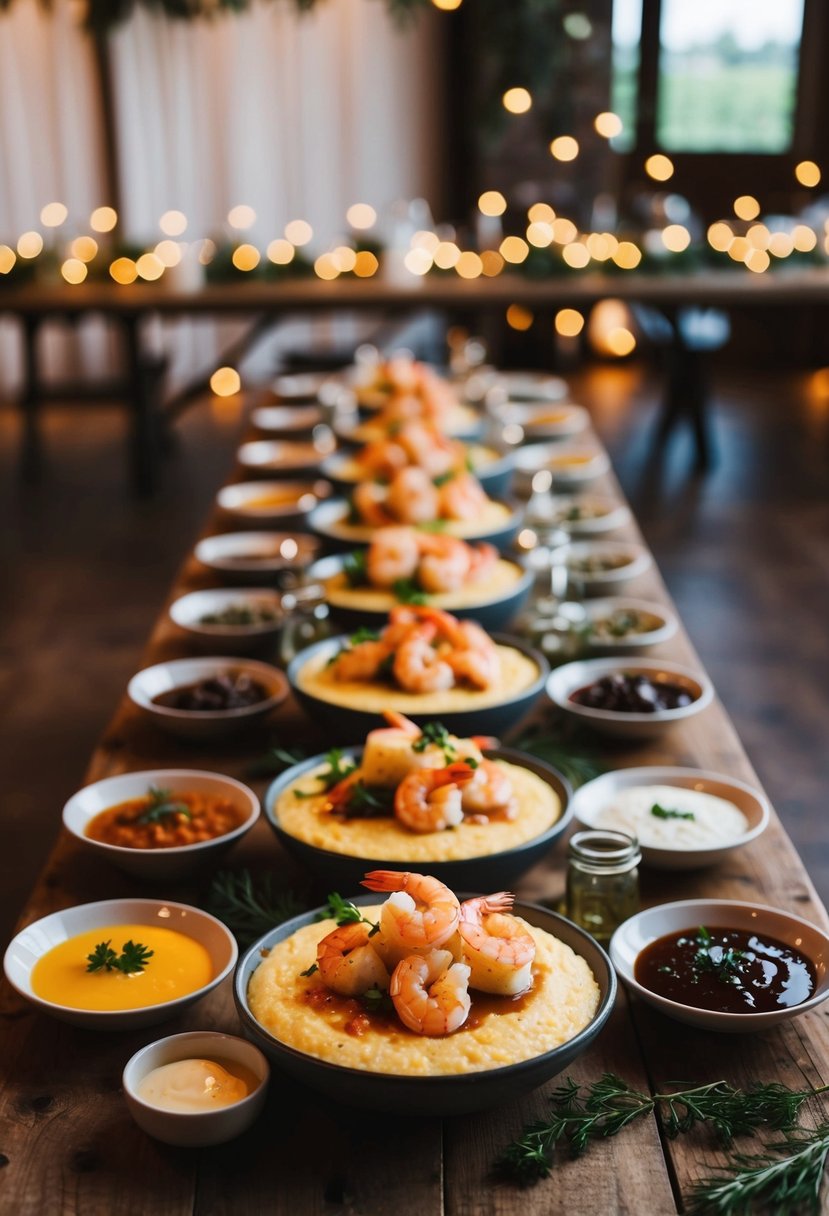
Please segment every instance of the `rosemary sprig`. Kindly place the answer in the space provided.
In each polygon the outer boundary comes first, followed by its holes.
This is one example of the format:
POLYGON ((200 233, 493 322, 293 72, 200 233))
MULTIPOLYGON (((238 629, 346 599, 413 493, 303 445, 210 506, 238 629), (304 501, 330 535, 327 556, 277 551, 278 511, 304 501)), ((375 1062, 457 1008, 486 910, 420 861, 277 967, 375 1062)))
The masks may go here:
POLYGON ((560 771, 575 789, 605 772, 598 759, 595 747, 577 734, 565 733, 545 722, 536 724, 514 742, 513 746, 544 761, 560 771))
POLYGON ((760 1154, 733 1154, 728 1164, 695 1186, 691 1194, 690 1212, 708 1216, 733 1216, 761 1209, 777 1216, 789 1216, 796 1213, 800 1216, 821 1211, 820 1192, 829 1149, 829 1123, 825 1122, 813 1130, 797 1129, 790 1131, 783 1139, 766 1144, 760 1154))
POLYGON ((267 873, 254 879, 246 868, 238 871, 219 871, 213 876, 206 900, 206 909, 228 926, 242 948, 251 944, 275 926, 301 913, 306 907, 293 890, 287 889, 276 890, 273 874, 267 873))
POLYGON ((127 975, 142 972, 155 953, 141 944, 129 940, 124 944, 120 955, 111 948, 111 939, 96 945, 92 953, 87 956, 87 972, 110 972, 115 970, 127 975))
POLYGON ((636 1119, 656 1111, 669 1138, 688 1132, 699 1123, 709 1123, 726 1143, 739 1134, 751 1134, 762 1125, 786 1132, 795 1127, 802 1102, 823 1089, 795 1091, 780 1083, 759 1084, 743 1091, 722 1080, 699 1086, 676 1083, 680 1087, 665 1093, 652 1094, 635 1090, 615 1074, 607 1073, 583 1090, 571 1077, 551 1094, 549 1117, 524 1126, 520 1136, 507 1146, 496 1163, 496 1171, 526 1186, 550 1174, 555 1146, 565 1140, 573 1157, 583 1153, 594 1140, 615 1136, 636 1119))
POLYGON ((280 746, 273 746, 266 753, 255 760, 248 766, 247 775, 253 777, 259 777, 276 776, 306 759, 308 754, 301 748, 284 748, 280 746))
POLYGON ((355 923, 364 923, 372 927, 369 938, 379 931, 379 925, 364 917, 357 906, 351 901, 344 900, 338 892, 331 892, 328 897, 326 904, 318 919, 333 918, 338 926, 355 923))
POLYGON ((173 801, 172 791, 150 786, 147 795, 149 802, 144 811, 137 817, 136 822, 140 824, 153 824, 160 823, 163 818, 172 815, 182 815, 188 819, 192 819, 192 814, 186 803, 173 801))

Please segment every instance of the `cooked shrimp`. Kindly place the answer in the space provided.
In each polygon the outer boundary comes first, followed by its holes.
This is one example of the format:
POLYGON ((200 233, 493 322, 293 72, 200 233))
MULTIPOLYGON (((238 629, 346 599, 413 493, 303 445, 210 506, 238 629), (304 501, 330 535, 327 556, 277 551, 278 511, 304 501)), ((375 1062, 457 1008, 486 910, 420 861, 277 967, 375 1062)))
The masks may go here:
POLYGON ((470 564, 468 576, 468 582, 480 582, 488 575, 498 560, 498 550, 492 545, 484 541, 474 546, 468 546, 470 554, 470 564))
POLYGON ((381 528, 374 536, 367 552, 366 566, 369 582, 374 586, 383 588, 392 587, 398 580, 411 578, 417 569, 419 558, 419 543, 417 535, 413 529, 401 526, 381 528))
POLYGON ((444 691, 454 686, 455 676, 449 663, 440 658, 432 644, 436 631, 433 625, 426 623, 413 628, 395 650, 392 670, 395 680, 406 691, 416 693, 444 691))
POLYGON ((402 959, 396 966, 392 975, 389 990, 396 1012, 406 1027, 418 1034, 433 1036, 450 1034, 460 1028, 468 1017, 471 1004, 468 988, 470 968, 462 963, 453 962, 452 954, 445 950, 431 950, 427 955, 415 955, 402 959))
POLYGON ((427 768, 410 772, 397 787, 394 802, 395 817, 406 827, 415 832, 426 833, 439 831, 456 826, 463 821, 462 792, 460 787, 472 779, 475 771, 467 762, 457 762, 440 769, 427 768))
POLYGON ((392 892, 381 908, 379 920, 380 931, 372 940, 378 953, 388 966, 392 966, 406 956, 443 946, 455 933, 459 923, 460 904, 452 891, 438 880, 430 876, 415 873, 377 870, 368 873, 361 884, 373 891, 392 892))
POLYGON ((394 522, 385 506, 386 494, 386 488, 371 482, 363 482, 355 488, 352 497, 353 506, 364 523, 373 526, 382 527, 394 522))
POLYGON ((395 438, 397 443, 407 454, 407 462, 425 470, 432 479, 447 472, 463 460, 463 449, 457 450, 459 445, 454 445, 433 425, 423 420, 414 419, 402 425, 395 438))
POLYGON ((389 983, 388 971, 369 940, 370 927, 364 923, 352 923, 336 928, 319 942, 316 956, 320 977, 329 989, 346 996, 357 996, 374 987, 386 990, 389 983))
POLYGON ((387 438, 373 440, 363 448, 357 457, 357 461, 365 472, 374 477, 389 479, 397 472, 410 463, 407 452, 399 443, 387 438))
POLYGON ((454 591, 463 586, 469 574, 471 563, 471 548, 461 540, 445 535, 437 535, 423 534, 420 538, 420 562, 418 570, 418 579, 424 591, 431 593, 441 593, 454 591))
POLYGON ((438 513, 438 492, 427 473, 418 467, 410 466, 396 474, 388 488, 386 498, 386 505, 389 512, 400 522, 416 524, 436 520, 438 513))
POLYGON ((476 518, 486 506, 489 501, 485 492, 475 477, 468 473, 460 473, 440 486, 437 492, 439 513, 441 518, 453 520, 471 520, 476 518))
POLYGON ((332 665, 332 672, 336 679, 344 681, 354 681, 373 680, 377 675, 381 665, 388 657, 391 652, 390 648, 384 640, 366 640, 341 651, 332 665))
POLYGON ((477 688, 486 689, 497 683, 501 675, 500 657, 496 646, 485 632, 477 623, 470 621, 459 621, 445 613, 453 625, 444 627, 448 642, 438 647, 438 654, 450 667, 456 678, 465 680, 477 688))
POLYGON ((518 995, 528 990, 532 984, 532 966, 536 950, 535 942, 520 919, 506 912, 512 907, 514 896, 507 891, 468 900, 461 905, 459 933, 463 946, 463 959, 471 967, 470 986, 480 991, 509 996, 518 995))
POLYGON ((518 813, 518 801, 514 794, 513 784, 506 771, 493 761, 483 759, 478 763, 471 780, 465 783, 461 792, 464 816, 480 822, 495 816, 508 820, 514 820, 518 813))

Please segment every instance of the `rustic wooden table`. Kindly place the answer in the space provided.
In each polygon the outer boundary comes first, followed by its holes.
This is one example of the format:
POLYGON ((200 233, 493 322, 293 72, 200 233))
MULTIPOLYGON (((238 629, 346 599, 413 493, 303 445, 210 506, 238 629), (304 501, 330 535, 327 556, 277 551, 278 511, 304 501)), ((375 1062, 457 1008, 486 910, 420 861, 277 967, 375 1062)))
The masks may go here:
MULTIPOLYGON (((330 1104, 275 1074, 266 1111, 254 1129, 234 1143, 208 1151, 170 1149, 148 1138, 133 1125, 120 1092, 120 1071, 134 1050, 162 1034, 196 1028, 239 1029, 228 981, 185 1015, 161 1028, 109 1036, 73 1029, 34 1011, 3 982, 0 1004, 0 1209, 16 1216, 152 1214, 156 1216, 219 1216, 224 1213, 344 1216, 484 1216, 677 1212, 690 1186, 720 1159, 716 1143, 705 1129, 667 1142, 653 1118, 641 1119, 617 1138, 602 1142, 579 1160, 560 1159, 551 1179, 526 1192, 492 1180, 488 1170, 495 1156, 527 1120, 544 1114, 546 1088, 487 1114, 439 1121, 365 1113, 330 1104)), ((578 1081, 590 1081, 609 1069, 645 1090, 672 1080, 701 1082, 724 1078, 735 1084, 776 1079, 799 1088, 829 1081, 829 1036, 825 1006, 770 1032, 751 1036, 719 1036, 674 1024, 620 991, 613 1017, 598 1041, 569 1071, 578 1081)), ((766 833, 723 865, 698 873, 643 874, 643 898, 649 903, 701 895, 751 900, 784 908, 824 926, 828 921, 802 864, 776 814, 766 833)), ((89 782, 120 772, 167 765, 209 768, 241 777, 272 736, 314 747, 322 739, 290 702, 279 710, 268 727, 222 750, 183 745, 157 732, 124 697, 93 756, 87 776, 89 782)), ((756 776, 721 705, 717 702, 655 745, 606 748, 606 765, 681 764, 720 771, 757 785, 756 776)), ((100 898, 152 893, 87 855, 62 831, 20 920, 22 925, 59 908, 100 898)), ((268 867, 293 886, 305 882, 261 821, 233 854, 232 864, 268 867)), ((560 847, 520 882, 520 898, 554 901, 563 891, 564 850, 560 847)), ((146 664, 192 652, 187 637, 173 626, 164 610, 154 628, 144 658, 146 664)), ((170 597, 214 582, 191 555, 185 562, 170 597)), ((683 630, 656 653, 694 666, 700 663, 683 630)), ((670 602, 658 573, 653 569, 634 585, 637 596, 670 602)), ((198 900, 198 891, 185 887, 163 892, 172 898, 198 900)), ((618 485, 610 474, 600 489, 618 495, 618 485)), ((206 532, 229 526, 226 520, 210 519, 206 532)), ((617 535, 642 540, 633 524, 617 535)), ((805 1110, 805 1121, 819 1121, 819 1110, 805 1110)))

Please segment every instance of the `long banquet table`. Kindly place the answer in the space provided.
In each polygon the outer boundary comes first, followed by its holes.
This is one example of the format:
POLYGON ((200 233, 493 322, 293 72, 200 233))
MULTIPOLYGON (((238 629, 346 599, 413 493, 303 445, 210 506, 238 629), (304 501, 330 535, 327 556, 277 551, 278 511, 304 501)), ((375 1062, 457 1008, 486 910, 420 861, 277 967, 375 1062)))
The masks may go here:
MULTIPOLYGON (((0 1004, 0 1210, 20 1216, 48 1214, 185 1216, 343 1214, 417 1216, 551 1216, 558 1213, 673 1213, 681 1209, 690 1187, 723 1159, 712 1133, 703 1128, 671 1142, 663 1137, 654 1117, 646 1117, 573 1161, 562 1151, 550 1179, 527 1191, 491 1179, 493 1159, 525 1122, 545 1114, 545 1096, 559 1080, 516 1102, 484 1114, 443 1120, 371 1114, 331 1104, 274 1072, 267 1108, 255 1128, 235 1142, 209 1151, 173 1149, 151 1140, 132 1123, 120 1091, 120 1071, 135 1049, 157 1037, 187 1029, 218 1028, 239 1032, 229 982, 175 1021, 146 1031, 105 1035, 74 1029, 34 1011, 3 982, 0 1004)), ((829 1037, 826 1006, 760 1035, 721 1036, 680 1026, 620 991, 612 1018, 597 1042, 567 1072, 586 1083, 610 1069, 640 1089, 656 1091, 668 1081, 705 1082, 723 1078, 738 1086, 776 1079, 799 1089, 829 1081, 829 1037)), ((825 926, 828 917, 789 838, 775 813, 766 833, 722 865, 702 872, 642 873, 644 903, 704 896, 751 900, 779 907, 825 926)), ((268 728, 221 748, 179 744, 148 724, 125 696, 94 753, 86 776, 89 782, 127 770, 166 766, 209 768, 246 779, 246 769, 273 736, 313 748, 323 738, 290 701, 276 712, 268 728)), ((605 746, 605 765, 678 764, 716 770, 759 784, 723 706, 718 702, 674 729, 664 740, 638 747, 605 746)), ((198 902, 199 892, 186 886, 154 893, 90 857, 63 830, 21 916, 21 925, 75 903, 123 895, 157 894, 198 902)), ((306 882, 275 841, 263 819, 236 849, 229 864, 271 869, 290 886, 306 882)), ((525 899, 556 902, 563 890, 564 849, 560 846, 520 882, 516 893, 525 899)), ((152 631, 142 665, 191 653, 190 644, 163 610, 152 631)), ((216 583, 192 556, 187 556, 169 596, 216 583)), ((693 666, 700 663, 683 628, 655 653, 693 666)), ((653 568, 632 587, 639 597, 670 603, 659 573, 653 568)), ((619 496, 619 487, 610 473, 595 488, 619 496)), ((804 1108, 804 1123, 820 1121, 816 1101, 804 1108)), ((614 536, 642 541, 633 522, 614 536)), ((205 533, 227 528, 228 521, 212 516, 205 533)))

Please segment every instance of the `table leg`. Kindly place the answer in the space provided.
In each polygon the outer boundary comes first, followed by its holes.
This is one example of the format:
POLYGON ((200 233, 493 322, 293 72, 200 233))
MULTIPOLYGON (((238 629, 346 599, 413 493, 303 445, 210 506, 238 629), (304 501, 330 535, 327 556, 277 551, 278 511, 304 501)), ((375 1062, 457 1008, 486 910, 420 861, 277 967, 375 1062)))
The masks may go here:
POLYGON ((151 380, 143 361, 141 351, 140 318, 139 314, 124 314, 122 318, 126 355, 129 402, 132 413, 132 427, 130 443, 130 460, 132 480, 136 493, 142 496, 152 494, 156 484, 156 460, 157 448, 154 427, 151 380))
POLYGON ((37 357, 37 341, 41 318, 24 314, 22 318, 24 353, 24 383, 20 401, 20 407, 22 412, 23 430, 20 465, 22 477, 28 481, 34 481, 39 477, 42 467, 42 448, 38 424, 41 395, 37 357))

